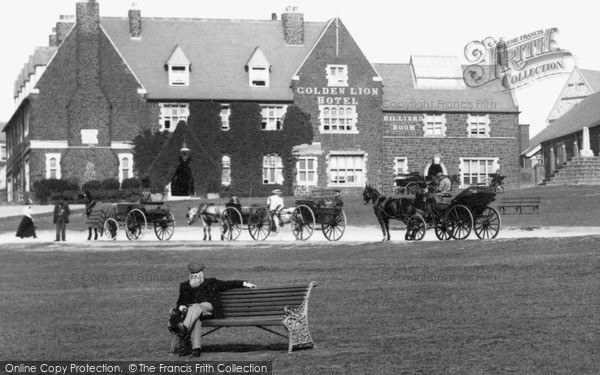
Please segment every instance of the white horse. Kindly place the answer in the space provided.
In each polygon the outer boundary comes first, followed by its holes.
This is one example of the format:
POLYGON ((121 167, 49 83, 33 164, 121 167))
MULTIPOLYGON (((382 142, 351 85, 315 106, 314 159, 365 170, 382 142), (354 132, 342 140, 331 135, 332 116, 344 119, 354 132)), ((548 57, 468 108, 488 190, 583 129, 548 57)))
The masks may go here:
MULTIPOLYGON (((192 225, 200 218, 203 224, 203 231, 204 235, 203 240, 206 241, 208 236, 209 242, 211 239, 211 227, 213 223, 217 223, 220 219, 222 214, 227 207, 224 205, 217 205, 204 203, 200 203, 198 207, 188 207, 188 212, 186 215, 188 225, 192 225)), ((222 233, 221 235, 221 240, 224 240, 222 233)))

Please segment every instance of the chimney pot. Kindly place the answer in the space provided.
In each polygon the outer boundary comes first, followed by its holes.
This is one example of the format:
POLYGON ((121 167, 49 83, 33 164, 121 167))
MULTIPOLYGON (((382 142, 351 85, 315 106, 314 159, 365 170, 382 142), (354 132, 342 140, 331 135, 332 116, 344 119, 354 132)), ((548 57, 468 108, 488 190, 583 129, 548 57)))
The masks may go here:
POLYGON ((273 21, 277 21, 277 13, 272 13, 271 16, 271 20, 273 21))

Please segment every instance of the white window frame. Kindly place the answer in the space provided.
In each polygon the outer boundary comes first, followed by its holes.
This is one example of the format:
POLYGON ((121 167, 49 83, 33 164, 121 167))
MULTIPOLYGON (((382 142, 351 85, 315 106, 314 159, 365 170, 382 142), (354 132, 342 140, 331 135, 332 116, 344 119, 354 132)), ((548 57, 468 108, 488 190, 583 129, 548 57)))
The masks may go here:
POLYGON ((0 145, 0 161, 6 161, 8 158, 8 148, 6 144, 2 144, 4 145, 0 145))
POLYGON ((119 164, 119 183, 122 183, 125 178, 123 173, 125 169, 124 162, 125 159, 128 159, 129 163, 129 165, 127 169, 129 172, 130 177, 126 177, 128 178, 132 178, 133 176, 133 154, 131 153, 120 153, 118 154, 119 164))
POLYGON ((445 114, 425 114, 423 118, 423 129, 424 137, 432 137, 434 138, 445 137, 446 129, 446 119, 445 114))
POLYGON ((57 179, 61 179, 62 175, 61 174, 61 154, 59 153, 46 153, 45 156, 46 164, 45 162, 46 168, 46 179, 50 179, 52 174, 52 169, 50 163, 52 159, 55 159, 56 163, 55 171, 56 169, 55 178, 57 179))
POLYGON ((366 154, 362 153, 342 152, 333 152, 328 155, 328 167, 327 171, 329 187, 358 187, 363 186, 366 179, 366 154), (351 179, 348 177, 353 177, 355 181, 347 182, 351 179), (345 158, 343 163, 340 163, 341 158, 345 158), (352 161, 351 163, 348 163, 348 157, 352 161))
POLYGON ((24 169, 23 167, 24 172, 25 186, 25 190, 26 192, 30 192, 30 159, 27 155, 24 159, 24 169))
POLYGON ((358 134, 358 131, 356 127, 358 115, 356 105, 319 105, 320 132, 323 133, 352 134, 358 134))
POLYGON ((318 157, 299 157, 296 166, 297 174, 296 179, 299 186, 318 186, 318 157), (312 173, 314 177, 313 181, 309 181, 308 176, 312 173), (309 168, 309 164, 312 160, 313 165, 312 168, 309 168), (305 173, 305 178, 303 181, 301 177, 305 173), (302 162, 304 162, 304 168, 301 167, 302 162))
POLYGON ((222 104, 220 115, 221 119, 221 129, 224 131, 228 131, 230 128, 229 119, 231 112, 231 108, 229 104, 222 104))
POLYGON ((401 175, 408 174, 408 158, 404 157, 395 157, 394 160, 394 174, 397 175, 401 175), (400 166, 403 165, 402 169, 400 166))
POLYGON ((481 115, 470 115, 469 113, 467 120, 467 131, 468 137, 475 138, 488 138, 490 135, 490 123, 489 114, 481 115))
POLYGON ((248 66, 249 86, 252 87, 257 87, 261 88, 270 86, 270 70, 268 66, 248 66), (257 84, 256 82, 264 82, 264 85, 257 84))
POLYGON ((160 112, 159 121, 160 127, 160 131, 164 131, 166 130, 172 132, 176 129, 178 123, 183 120, 187 122, 189 115, 189 103, 159 103, 160 112), (168 129, 165 125, 166 121, 169 121, 169 126, 168 129), (177 113, 173 112, 177 109, 177 113))
POLYGON ((267 185, 274 184, 283 184, 283 165, 281 156, 274 154, 263 155, 263 184, 267 185))
POLYGON ((326 76, 328 83, 328 87, 348 87, 348 65, 328 64, 326 68, 326 76))
POLYGON ((189 76, 190 71, 189 69, 189 65, 169 65, 168 67, 169 85, 175 87, 184 87, 189 86, 190 81, 189 76))
POLYGON ((229 186, 231 183, 231 159, 229 155, 223 155, 222 158, 221 162, 222 166, 222 179, 221 184, 225 186, 229 186))
POLYGON ((24 137, 27 137, 29 133, 29 110, 30 109, 26 108, 23 115, 23 120, 24 132, 23 130, 24 137))
POLYGON ((262 117, 261 124, 262 130, 269 131, 279 131, 283 130, 285 115, 288 105, 280 105, 260 104, 262 117))
MULTIPOLYGON (((459 158, 459 167, 460 183, 461 187, 463 187, 479 183, 485 183, 489 178, 489 173, 495 173, 499 168, 499 158, 473 157, 463 158, 459 158), (479 170, 473 173, 474 163, 479 163, 481 162, 485 162, 484 168, 487 169, 483 172, 479 170), (467 172, 470 176, 470 183, 465 183, 467 172), (477 179, 476 182, 473 178, 473 175, 477 175, 477 179)), ((480 169, 480 165, 477 165, 477 169, 480 169)))

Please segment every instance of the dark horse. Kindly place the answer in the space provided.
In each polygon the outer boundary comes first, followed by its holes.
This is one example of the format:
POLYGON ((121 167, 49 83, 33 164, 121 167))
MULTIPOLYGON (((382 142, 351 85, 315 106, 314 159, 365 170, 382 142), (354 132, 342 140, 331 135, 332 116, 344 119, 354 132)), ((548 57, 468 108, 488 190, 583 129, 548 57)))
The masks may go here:
MULTIPOLYGON (((410 217, 418 211, 415 210, 423 208, 417 202, 423 201, 423 195, 418 193, 415 199, 405 198, 395 198, 387 197, 379 193, 377 189, 367 184, 362 193, 363 199, 363 204, 372 203, 374 212, 380 224, 383 235, 382 242, 390 241, 389 220, 392 219, 400 220, 406 224, 410 217)), ((405 240, 410 240, 412 239, 408 229, 405 235, 405 240)))

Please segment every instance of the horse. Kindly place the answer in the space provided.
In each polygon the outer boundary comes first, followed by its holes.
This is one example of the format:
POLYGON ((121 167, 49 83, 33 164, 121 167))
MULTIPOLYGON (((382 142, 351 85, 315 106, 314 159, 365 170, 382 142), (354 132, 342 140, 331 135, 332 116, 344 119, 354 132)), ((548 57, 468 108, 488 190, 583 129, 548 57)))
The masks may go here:
MULTIPOLYGON (((188 207, 188 212, 186 215, 188 225, 192 225, 199 219, 201 219, 203 224, 203 232, 204 234, 203 241, 212 240, 211 235, 211 227, 213 223, 217 223, 220 219, 222 214, 228 206, 219 204, 219 205, 203 203, 201 202, 198 206, 192 207, 188 207)), ((225 240, 222 234, 221 235, 221 240, 225 240)))
MULTIPOLYGON (((87 219, 86 223, 88 226, 88 234, 89 232, 88 240, 92 239, 91 238, 92 228, 96 234, 94 240, 98 239, 97 235, 99 231, 101 235, 104 235, 104 224, 107 219, 116 217, 116 205, 113 203, 96 203, 90 208, 90 212, 87 219)), ((116 232, 110 234, 111 239, 116 237, 116 232)), ((108 228, 112 231, 117 231, 115 230, 119 228, 108 228)))
MULTIPOLYGON (((382 242, 390 241, 389 220, 394 219, 399 220, 407 224, 408 219, 420 209, 424 208, 418 202, 423 201, 423 194, 417 193, 416 199, 402 198, 393 198, 384 196, 375 188, 367 184, 362 193, 364 205, 371 203, 375 214, 381 227, 383 235, 382 242)), ((405 236, 405 240, 411 240, 412 235, 408 230, 405 236)))

